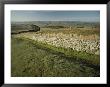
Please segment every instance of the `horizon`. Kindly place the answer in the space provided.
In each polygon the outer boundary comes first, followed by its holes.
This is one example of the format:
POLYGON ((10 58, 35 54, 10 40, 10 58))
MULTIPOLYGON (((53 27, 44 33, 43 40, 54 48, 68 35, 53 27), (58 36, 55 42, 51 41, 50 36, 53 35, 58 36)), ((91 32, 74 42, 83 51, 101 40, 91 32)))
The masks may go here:
POLYGON ((11 21, 11 23, 16 22, 16 23, 19 22, 19 23, 24 22, 80 22, 83 23, 81 22, 88 23, 100 23, 100 21, 88 21, 90 22, 84 21, 11 21))

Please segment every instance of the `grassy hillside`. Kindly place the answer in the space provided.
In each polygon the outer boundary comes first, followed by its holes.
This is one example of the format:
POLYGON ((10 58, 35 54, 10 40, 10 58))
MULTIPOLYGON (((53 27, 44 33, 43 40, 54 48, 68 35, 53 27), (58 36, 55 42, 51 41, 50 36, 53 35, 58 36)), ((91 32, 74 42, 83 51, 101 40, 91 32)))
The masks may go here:
POLYGON ((16 23, 12 24, 11 31, 11 76, 14 77, 99 77, 100 75, 100 28, 99 23, 88 23, 76 22, 58 21, 46 21, 44 22, 41 21, 37 22, 30 22, 16 23), (31 24, 37 25, 40 27, 40 31, 30 32, 31 31, 26 32, 22 32, 20 31, 29 30, 33 28, 28 25, 31 24), (15 32, 20 32, 22 33, 17 33, 15 32), (13 35, 12 33, 13 31, 14 33, 13 35))
POLYGON ((86 54, 85 55, 81 53, 77 53, 77 51, 74 55, 70 55, 72 54, 70 53, 74 51, 69 51, 68 53, 68 50, 61 48, 55 48, 52 46, 44 44, 37 42, 35 42, 32 40, 27 39, 23 38, 14 38, 12 35, 11 46, 11 53, 12 57, 11 62, 12 62, 11 67, 11 76, 24 76, 29 77, 27 76, 36 77, 47 77, 51 76, 60 77, 65 76, 81 77, 85 76, 89 77, 96 76, 100 76, 99 65, 92 64, 91 62, 88 62, 81 60, 82 55, 83 57, 85 56, 89 59, 96 56, 92 55, 91 56, 86 54), (78 55, 79 58, 76 57, 75 54, 78 55), (66 50, 65 51, 65 52, 62 51, 66 50), (91 58, 88 58, 89 57, 91 58))

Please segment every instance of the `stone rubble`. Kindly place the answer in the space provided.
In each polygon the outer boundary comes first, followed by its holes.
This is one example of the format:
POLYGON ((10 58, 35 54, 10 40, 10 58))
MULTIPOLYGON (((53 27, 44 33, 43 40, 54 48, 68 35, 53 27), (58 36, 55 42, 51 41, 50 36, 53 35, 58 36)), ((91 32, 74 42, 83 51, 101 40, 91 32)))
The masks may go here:
POLYGON ((38 41, 43 42, 48 44, 53 45, 57 47, 72 48, 73 50, 80 51, 85 51, 85 52, 94 54, 99 55, 100 54, 99 50, 100 46, 99 38, 98 35, 95 39, 97 40, 87 40, 83 38, 81 38, 81 34, 79 37, 77 34, 66 34, 60 33, 54 34, 55 33, 51 34, 37 34, 33 36, 33 39, 38 41))
POLYGON ((39 33, 35 34, 37 33, 32 34, 28 33, 23 33, 25 34, 19 35, 17 36, 21 36, 31 39, 44 43, 45 43, 56 46, 57 47, 59 47, 70 48, 77 51, 84 51, 88 53, 99 55, 100 53, 100 37, 97 35, 94 36, 94 39, 90 39, 88 35, 88 39, 87 36, 83 37, 85 36, 75 34, 71 34, 57 33, 58 34, 54 33, 47 33, 43 34, 39 33))

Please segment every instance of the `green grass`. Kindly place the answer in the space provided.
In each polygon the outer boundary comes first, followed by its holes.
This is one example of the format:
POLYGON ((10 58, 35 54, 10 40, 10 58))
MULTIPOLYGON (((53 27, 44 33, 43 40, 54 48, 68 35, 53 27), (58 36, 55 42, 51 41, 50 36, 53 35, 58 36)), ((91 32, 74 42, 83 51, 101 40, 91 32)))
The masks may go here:
POLYGON ((73 77, 87 77, 100 76, 99 63, 99 56, 88 54, 84 52, 77 52, 70 49, 65 49, 60 47, 56 47, 49 45, 45 43, 45 44, 31 40, 24 38, 16 38, 12 37, 11 44, 11 76, 16 77, 73 77))
POLYGON ((55 52, 58 52, 64 56, 64 55, 68 57, 69 58, 73 58, 78 61, 78 60, 86 63, 91 64, 95 66, 100 66, 100 59, 99 55, 92 54, 86 53, 88 52, 78 51, 73 50, 70 48, 56 47, 48 44, 46 43, 39 42, 33 41, 33 43, 42 47, 43 48, 51 49, 55 52))

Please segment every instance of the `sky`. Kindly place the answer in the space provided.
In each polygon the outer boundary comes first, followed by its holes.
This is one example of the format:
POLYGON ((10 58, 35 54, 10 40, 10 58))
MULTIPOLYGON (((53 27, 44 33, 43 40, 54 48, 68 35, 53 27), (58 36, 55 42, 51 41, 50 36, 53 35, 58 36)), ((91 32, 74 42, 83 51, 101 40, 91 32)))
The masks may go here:
POLYGON ((100 11, 37 11, 33 10, 35 11, 29 10, 31 11, 27 10, 28 11, 24 10, 12 10, 11 13, 11 21, 13 22, 17 22, 32 21, 78 21, 93 22, 99 22, 100 20, 100 11))

